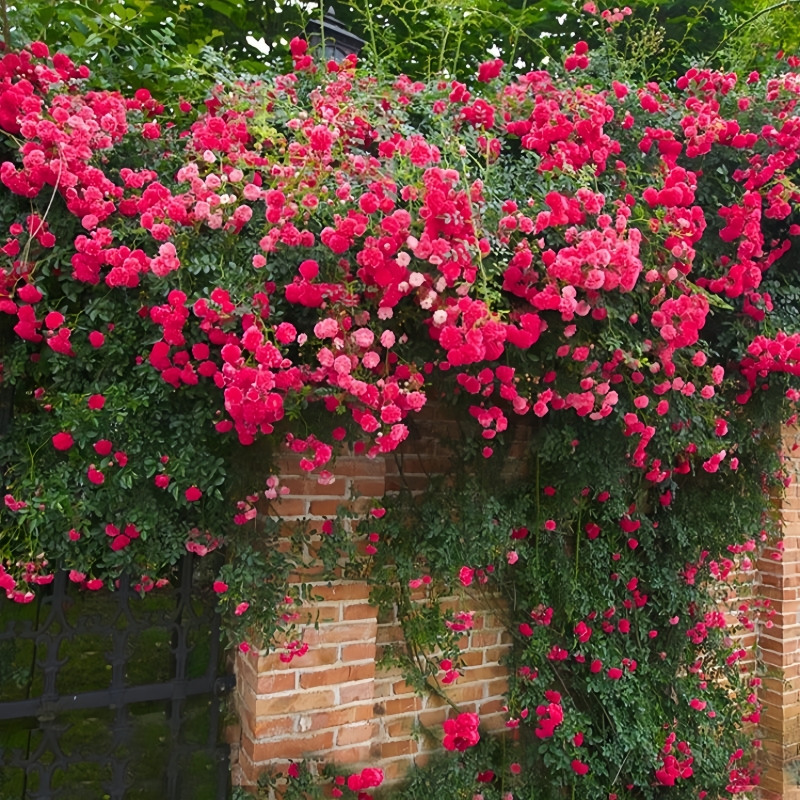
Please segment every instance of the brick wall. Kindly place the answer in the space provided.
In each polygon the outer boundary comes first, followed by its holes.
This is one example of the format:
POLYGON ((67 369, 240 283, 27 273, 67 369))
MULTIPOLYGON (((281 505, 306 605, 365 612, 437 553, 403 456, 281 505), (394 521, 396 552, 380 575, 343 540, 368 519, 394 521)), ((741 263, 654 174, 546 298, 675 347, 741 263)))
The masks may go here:
MULTIPOLYGON (((452 715, 452 709, 446 701, 434 695, 419 697, 396 670, 386 670, 376 673, 374 706, 376 725, 374 747, 371 753, 384 769, 388 781, 401 778, 411 763, 424 763, 426 756, 438 746, 437 739, 424 735, 423 727, 441 737, 441 725, 447 717, 452 715)), ((505 727, 504 694, 507 688, 507 670, 499 663, 511 644, 501 623, 490 611, 477 610, 474 628, 460 642, 465 668, 457 683, 446 688, 447 698, 462 711, 480 713, 483 730, 499 730, 505 727)), ((378 647, 401 640, 399 628, 390 619, 378 625, 378 647)), ((454 598, 453 606, 463 608, 454 598)))
MULTIPOLYGON (((256 658, 238 653, 235 664, 240 729, 236 730, 234 782, 252 786, 263 770, 281 771, 291 759, 317 758, 343 765, 381 764, 388 781, 399 779, 412 763, 422 763, 436 744, 422 732, 425 727, 440 735, 441 724, 452 709, 444 699, 434 696, 418 697, 397 670, 376 671, 375 663, 383 646, 400 641, 400 628, 394 618, 378 619, 377 609, 368 603, 369 587, 364 583, 339 580, 332 584, 314 583, 314 593, 324 599, 312 608, 319 616, 319 629, 305 628, 304 639, 310 646, 306 655, 287 664, 280 661, 277 654, 256 658)), ((336 481, 324 486, 302 477, 297 458, 285 455, 280 465, 281 482, 291 490, 276 506, 286 522, 303 519, 319 522, 335 514, 339 504, 357 508, 364 498, 380 497, 403 486, 421 492, 431 473, 445 471, 446 459, 432 443, 423 454, 409 452, 374 460, 351 456, 339 457, 335 466, 336 481)), ((457 683, 447 688, 447 696, 463 711, 479 712, 485 730, 504 728, 503 695, 507 685, 505 668, 499 664, 511 642, 500 621, 487 609, 476 609, 474 628, 461 641, 466 669, 457 683)), ((407 450, 420 446, 420 434, 407 450)), ((464 599, 451 598, 455 607, 464 599)))
POLYGON ((800 800, 800 616, 800 450, 791 450, 800 437, 798 429, 784 430, 784 449, 792 482, 787 488, 780 507, 784 525, 784 550, 782 560, 772 559, 772 552, 768 551, 758 565, 762 594, 768 598, 776 612, 771 629, 761 628, 758 641, 760 656, 769 669, 761 691, 761 701, 766 705, 761 720, 764 736, 764 773, 762 777, 762 800, 800 800))
POLYGON ((370 746, 376 730, 374 706, 377 623, 375 610, 368 602, 368 589, 364 584, 341 582, 331 587, 319 586, 316 592, 323 596, 319 629, 306 628, 305 639, 311 647, 306 655, 288 664, 281 662, 276 654, 260 658, 239 655, 236 662, 237 694, 241 723, 239 762, 242 784, 253 783, 263 769, 284 767, 289 760, 318 754, 345 763, 356 763, 371 759, 370 746))
MULTIPOLYGON (((251 786, 263 770, 285 770, 290 759, 315 758, 345 766, 381 765, 389 782, 400 778, 412 763, 424 763, 436 741, 423 733, 426 728, 440 735, 442 721, 453 711, 443 699, 434 696, 418 697, 396 671, 375 670, 382 646, 399 641, 400 631, 395 619, 380 619, 368 601, 369 589, 364 583, 339 581, 332 584, 315 584, 320 603, 319 629, 307 628, 303 638, 311 647, 305 656, 285 665, 275 654, 259 658, 236 655, 237 704, 242 726, 231 729, 235 782, 251 786)), ((800 503, 800 450, 790 450, 800 436, 795 429, 787 431, 784 438, 792 480, 780 509, 785 524, 783 560, 774 560, 768 551, 758 565, 760 594, 769 598, 776 611, 771 629, 761 626, 757 632, 761 659, 770 669, 761 690, 765 772, 762 777, 761 800, 800 800, 800 503)), ((422 419, 400 452, 374 460, 350 456, 339 457, 335 466, 336 481, 325 487, 302 476, 297 459, 286 455, 281 464, 282 483, 291 489, 277 507, 287 521, 305 519, 320 523, 344 503, 358 510, 363 501, 405 488, 417 493, 423 491, 432 474, 447 472, 449 453, 441 444, 443 430, 453 422, 437 418, 435 411, 422 419)), ((487 609, 476 609, 475 627, 461 642, 466 670, 457 683, 447 689, 447 697, 463 711, 479 712, 485 730, 502 730, 506 671, 500 663, 510 644, 500 621, 487 609)), ((525 429, 519 429, 506 470, 520 469, 514 458, 524 445, 525 429)), ((744 645, 751 646, 755 637, 747 635, 744 645)))

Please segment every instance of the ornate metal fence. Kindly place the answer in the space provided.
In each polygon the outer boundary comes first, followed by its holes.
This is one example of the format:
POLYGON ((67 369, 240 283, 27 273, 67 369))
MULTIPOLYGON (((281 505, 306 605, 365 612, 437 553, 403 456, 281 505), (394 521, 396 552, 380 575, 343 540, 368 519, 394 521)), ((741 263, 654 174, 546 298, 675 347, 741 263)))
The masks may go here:
POLYGON ((181 562, 177 586, 153 591, 142 598, 124 576, 115 591, 83 592, 61 572, 36 602, 22 606, 0 599, 0 800, 65 799, 74 800, 225 800, 229 794, 228 748, 219 744, 221 715, 219 695, 230 689, 229 677, 220 674, 219 620, 213 611, 214 599, 194 585, 194 557, 188 556, 181 562))

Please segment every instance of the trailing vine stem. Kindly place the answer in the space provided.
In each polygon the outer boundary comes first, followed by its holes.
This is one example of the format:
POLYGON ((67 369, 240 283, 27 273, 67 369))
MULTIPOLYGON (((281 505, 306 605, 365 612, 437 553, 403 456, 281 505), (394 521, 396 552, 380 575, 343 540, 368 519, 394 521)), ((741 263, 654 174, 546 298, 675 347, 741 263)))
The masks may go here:
POLYGON ((800 0, 781 0, 781 1, 758 11, 746 20, 743 21, 721 39, 719 43, 703 63, 703 67, 706 67, 714 56, 723 48, 726 42, 757 19, 769 13, 789 6, 800 1, 800 0))

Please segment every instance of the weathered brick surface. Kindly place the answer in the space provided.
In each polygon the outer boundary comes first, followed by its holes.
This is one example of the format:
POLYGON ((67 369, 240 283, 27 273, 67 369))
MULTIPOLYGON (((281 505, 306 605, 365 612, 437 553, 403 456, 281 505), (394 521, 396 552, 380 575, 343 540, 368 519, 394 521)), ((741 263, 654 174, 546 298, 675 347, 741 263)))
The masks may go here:
POLYGON ((772 618, 773 627, 759 630, 758 641, 759 654, 770 670, 760 690, 760 698, 765 706, 761 720, 764 748, 762 759, 764 768, 761 785, 761 800, 800 800, 800 648, 800 592, 800 546, 800 449, 793 452, 792 447, 799 439, 797 429, 784 430, 784 451, 792 480, 781 503, 784 549, 781 560, 774 560, 774 551, 768 551, 758 564, 761 594, 769 598, 777 613, 772 618))
MULTIPOLYGON (((395 670, 375 670, 382 648, 400 641, 402 633, 396 619, 379 617, 368 601, 369 589, 364 583, 339 581, 315 586, 315 594, 321 597, 318 631, 308 627, 303 635, 311 647, 305 656, 286 665, 274 654, 260 658, 238 655, 235 666, 240 723, 228 732, 235 758, 234 781, 251 786, 262 770, 284 770, 289 760, 312 757, 356 768, 369 764, 383 767, 387 781, 400 780, 412 763, 423 764, 436 746, 442 723, 453 710, 438 696, 418 697, 395 670)), ((772 670, 760 690, 764 708, 760 729, 764 742, 761 800, 800 800, 800 481, 800 448, 792 455, 795 431, 786 431, 785 442, 794 479, 781 506, 785 528, 783 559, 775 561, 768 552, 758 565, 760 593, 770 599, 776 611, 771 629, 763 627, 742 639, 744 647, 757 642, 761 658, 772 670)), ((298 457, 286 456, 281 467, 282 482, 291 489, 278 506, 286 520, 308 519, 311 553, 322 522, 342 505, 361 512, 365 498, 406 489, 418 494, 425 489, 432 474, 448 472, 448 454, 440 440, 453 423, 434 409, 417 421, 399 451, 381 459, 347 456, 337 459, 334 483, 323 487, 301 473, 298 457)), ((462 640, 464 675, 445 692, 461 710, 479 713, 485 730, 503 730, 505 721, 503 696, 508 676, 501 662, 511 645, 495 613, 475 606, 475 626, 462 640)), ((454 597, 446 603, 456 611, 464 608, 465 599, 454 597)), ((521 455, 525 441, 523 431, 514 446, 521 455)))
MULTIPOLYGON (((376 671, 376 662, 382 648, 401 639, 401 630, 395 619, 377 620, 377 609, 368 603, 369 589, 364 583, 341 581, 330 584, 315 584, 314 594, 323 599, 313 608, 320 611, 318 629, 306 628, 303 639, 311 645, 306 655, 286 665, 276 654, 260 657, 238 655, 235 665, 241 738, 234 780, 252 786, 262 769, 283 770, 289 760, 312 756, 346 765, 381 764, 389 781, 399 779, 413 762, 422 763, 437 742, 425 730, 439 734, 450 709, 440 697, 418 697, 397 671, 376 671)), ((382 459, 340 456, 334 467, 336 481, 324 487, 302 475, 297 457, 286 455, 281 466, 281 482, 290 489, 277 508, 287 520, 309 520, 310 550, 324 518, 334 515, 339 505, 360 510, 365 497, 379 497, 403 487, 421 492, 432 474, 448 470, 447 455, 433 437, 442 435, 442 422, 434 411, 419 423, 401 451, 382 459)), ((463 639, 465 675, 446 692, 464 711, 480 711, 489 730, 502 727, 506 673, 500 662, 508 648, 499 622, 490 611, 476 609, 474 630, 463 639)), ((449 601, 454 610, 465 606, 461 597, 449 601)))
MULTIPOLYGON (((424 735, 425 728, 438 733, 450 708, 438 697, 418 697, 397 671, 376 671, 375 664, 378 639, 384 646, 397 637, 399 628, 391 621, 378 625, 376 609, 362 602, 354 619, 348 619, 347 609, 362 599, 355 585, 340 584, 329 588, 339 590, 341 611, 332 622, 321 623, 318 631, 307 630, 306 639, 312 646, 307 656, 286 665, 271 656, 259 659, 239 655, 236 664, 238 680, 237 698, 241 717, 241 744, 236 778, 246 785, 256 779, 260 769, 284 767, 288 760, 315 756, 342 764, 381 763, 389 779, 401 777, 407 768, 435 746, 435 740, 424 735), (323 651, 325 658, 307 658, 323 651), (328 642, 321 650, 315 642, 328 642)), ((463 710, 480 712, 487 729, 502 729, 506 672, 499 662, 508 646, 497 646, 501 631, 495 618, 477 611, 478 629, 467 638, 464 676, 446 692, 463 710)))

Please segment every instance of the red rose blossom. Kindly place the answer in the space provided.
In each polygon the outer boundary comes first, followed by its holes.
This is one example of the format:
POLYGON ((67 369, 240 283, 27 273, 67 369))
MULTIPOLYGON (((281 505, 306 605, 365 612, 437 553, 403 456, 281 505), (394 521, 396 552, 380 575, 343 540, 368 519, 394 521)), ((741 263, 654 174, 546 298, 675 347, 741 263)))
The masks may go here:
POLYGON ((74 442, 72 435, 68 432, 60 432, 52 437, 52 443, 55 449, 62 451, 68 450, 73 446, 74 442))

